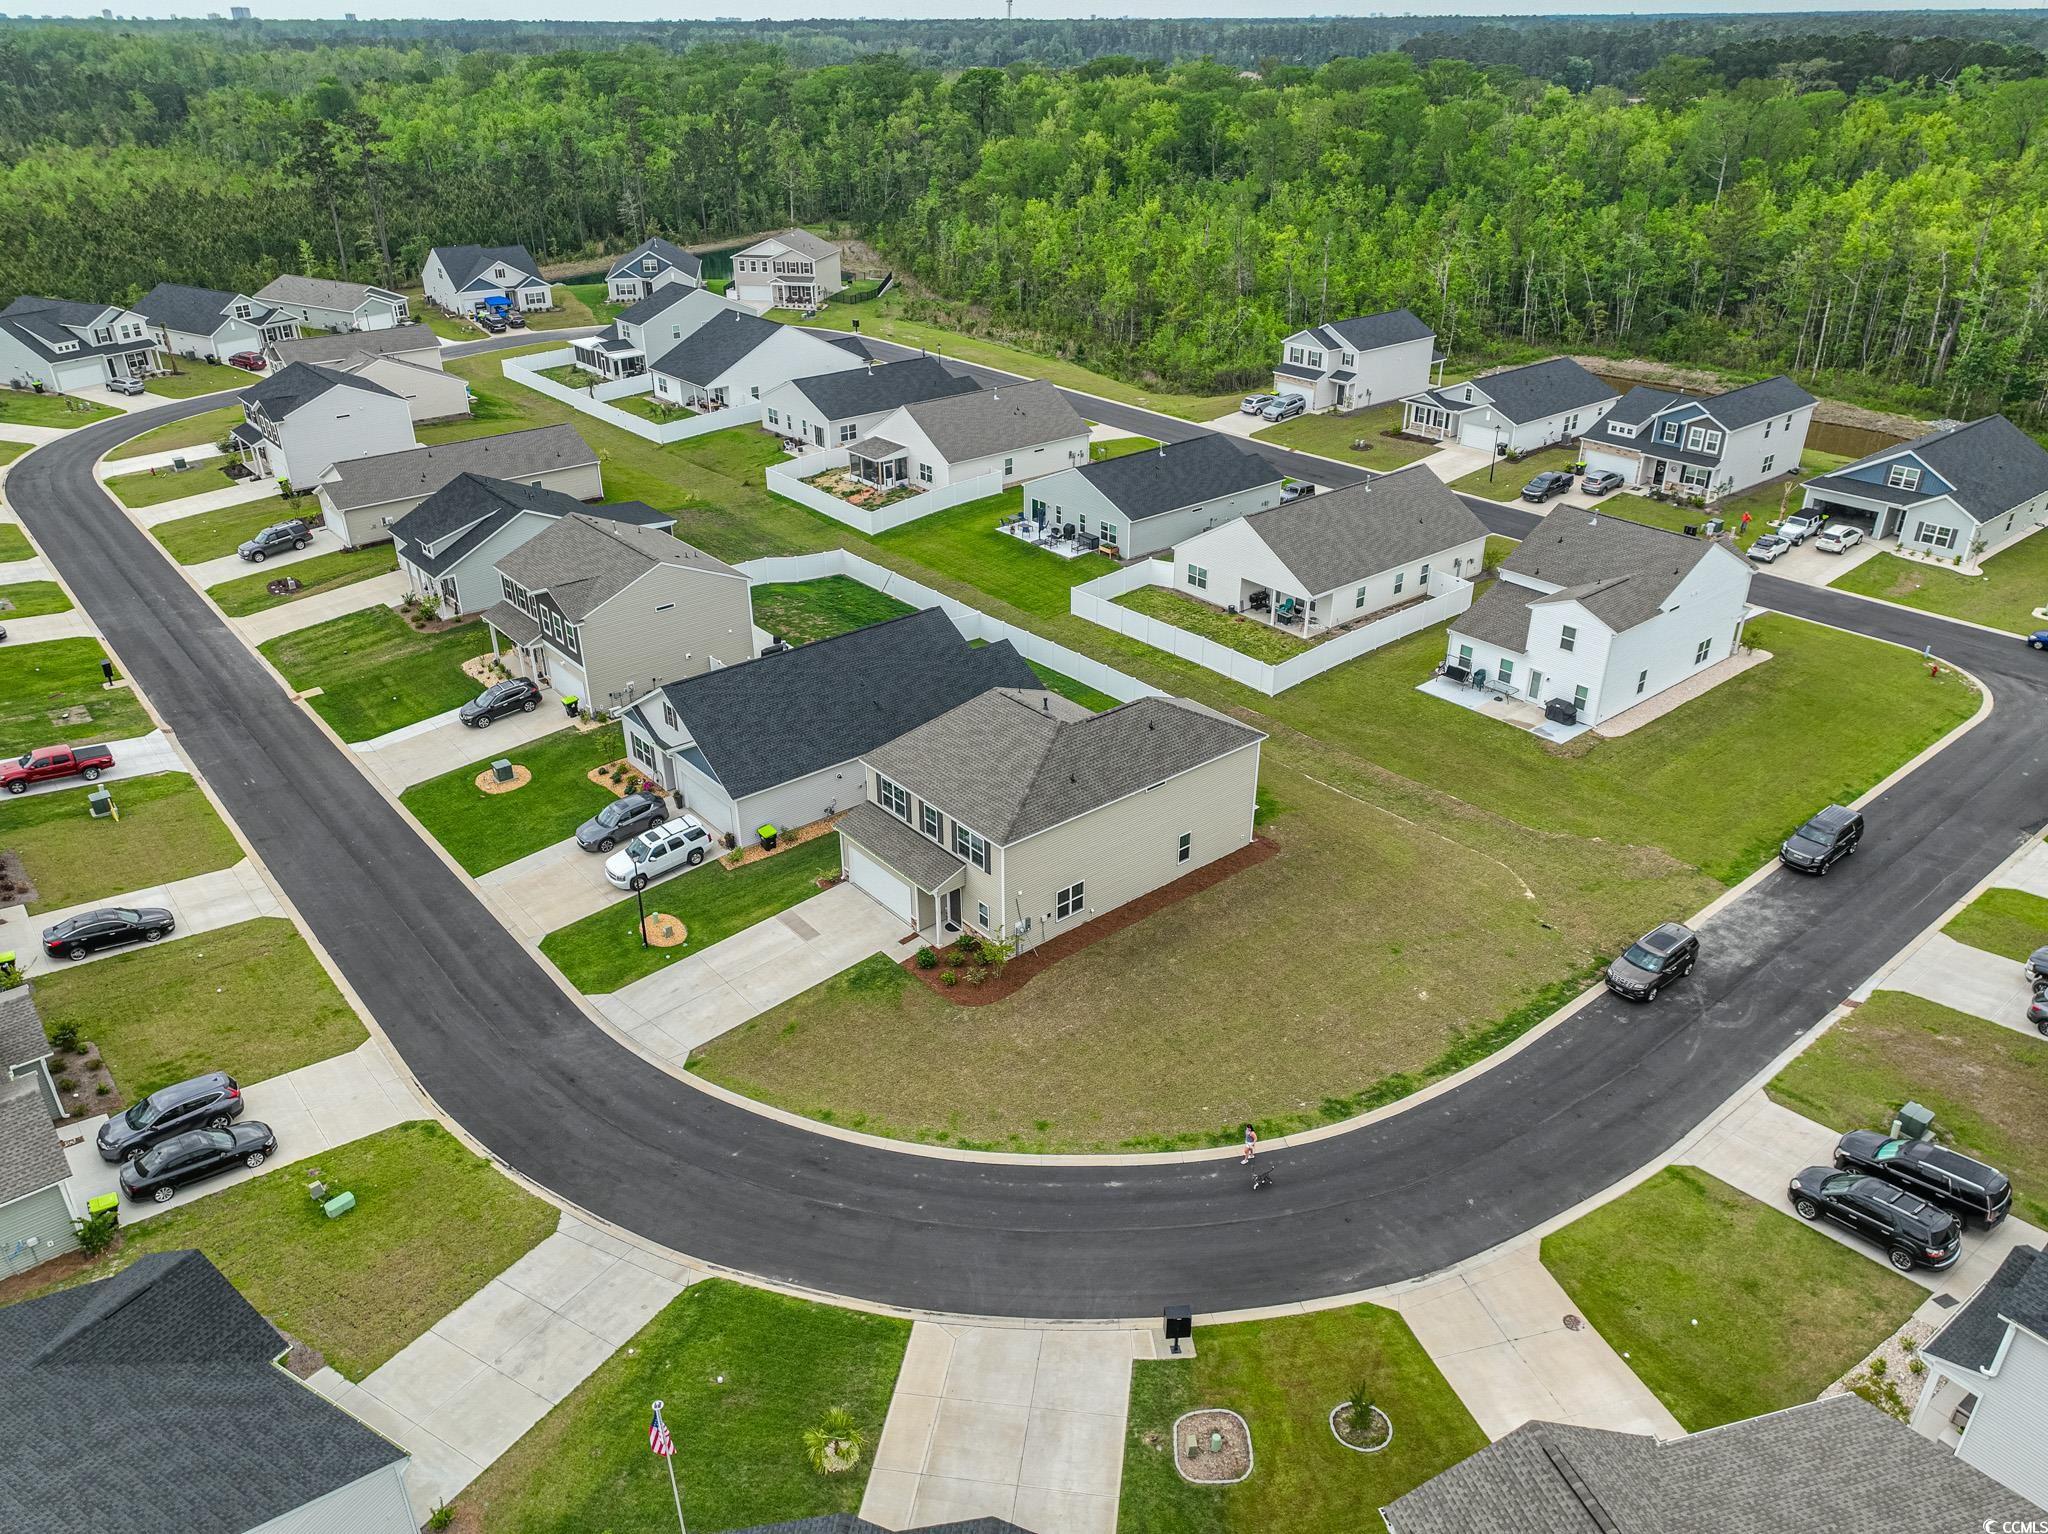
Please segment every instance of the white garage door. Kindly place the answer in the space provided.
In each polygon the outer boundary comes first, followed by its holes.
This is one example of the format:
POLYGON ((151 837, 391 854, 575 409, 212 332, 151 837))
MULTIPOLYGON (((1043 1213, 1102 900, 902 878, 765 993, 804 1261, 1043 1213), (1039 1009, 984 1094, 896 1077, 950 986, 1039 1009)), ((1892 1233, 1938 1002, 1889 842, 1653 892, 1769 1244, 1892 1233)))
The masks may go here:
POLYGON ((887 910, 907 923, 914 922, 913 892, 910 887, 892 872, 868 856, 856 845, 848 841, 845 846, 849 876, 853 884, 867 893, 887 910))
POLYGON ((1625 484, 1634 484, 1639 461, 1633 456, 1626 457, 1589 450, 1584 457, 1588 472, 1613 472, 1621 476, 1625 484))
MULTIPOLYGON (((1493 423, 1461 420, 1459 442, 1464 446, 1491 449, 1496 445, 1496 429, 1493 423)), ((1503 441, 1506 433, 1502 433, 1503 441)))

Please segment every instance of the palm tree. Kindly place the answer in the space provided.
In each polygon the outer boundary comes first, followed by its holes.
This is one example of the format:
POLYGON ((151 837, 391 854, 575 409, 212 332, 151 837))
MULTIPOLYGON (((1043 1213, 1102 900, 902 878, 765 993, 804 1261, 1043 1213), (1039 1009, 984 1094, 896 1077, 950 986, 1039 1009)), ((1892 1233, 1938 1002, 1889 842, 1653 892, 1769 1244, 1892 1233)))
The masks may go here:
POLYGON ((849 1470, 858 1464, 865 1447, 864 1437, 848 1408, 841 1406, 827 1412, 822 1424, 806 1430, 803 1439, 807 1455, 815 1470, 822 1474, 832 1474, 849 1470))

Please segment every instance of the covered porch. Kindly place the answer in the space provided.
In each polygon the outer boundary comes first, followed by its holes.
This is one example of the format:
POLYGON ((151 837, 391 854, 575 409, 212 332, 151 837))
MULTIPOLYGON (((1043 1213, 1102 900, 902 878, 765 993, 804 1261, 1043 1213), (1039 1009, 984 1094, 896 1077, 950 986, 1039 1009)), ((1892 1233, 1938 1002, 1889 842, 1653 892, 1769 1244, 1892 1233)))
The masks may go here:
POLYGON ((582 673, 548 642, 537 621, 507 601, 499 601, 478 615, 491 636, 490 652, 515 675, 528 677, 544 688, 552 688, 565 697, 583 698, 585 689, 582 673))
POLYGON ((272 444, 258 427, 246 421, 230 430, 228 441, 242 468, 252 478, 268 478, 274 472, 270 456, 272 444))
POLYGON ((1433 440, 1458 441, 1460 426, 1460 413, 1453 405, 1433 392, 1404 399, 1404 431, 1409 434, 1433 440))
POLYGON ((843 869, 849 881, 931 946, 942 946, 963 930, 963 893, 966 864, 871 801, 862 801, 839 820, 843 869))
POLYGON ((862 483, 885 492, 909 483, 909 467, 906 447, 876 435, 857 439, 845 447, 849 460, 846 473, 862 483))
POLYGON ((1237 599, 1226 607, 1228 612, 1242 615, 1284 632, 1290 632, 1305 639, 1329 626, 1315 599, 1308 595, 1239 577, 1237 599))
POLYGON ((608 337, 602 334, 571 341, 577 365, 605 379, 619 379, 637 377, 647 372, 647 361, 644 349, 616 336, 608 337))

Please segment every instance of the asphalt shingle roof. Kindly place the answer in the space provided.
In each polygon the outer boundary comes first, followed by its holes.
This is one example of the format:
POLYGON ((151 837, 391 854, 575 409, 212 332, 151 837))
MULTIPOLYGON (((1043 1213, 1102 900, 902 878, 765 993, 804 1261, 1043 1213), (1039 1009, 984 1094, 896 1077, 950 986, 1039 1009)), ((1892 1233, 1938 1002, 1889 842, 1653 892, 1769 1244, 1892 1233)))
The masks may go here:
POLYGON ((33 987, 24 983, 9 990, 0 991, 0 1077, 10 1069, 48 1056, 52 1050, 33 1000, 33 987))
POLYGON ((1640 427, 1652 416, 1670 406, 1686 402, 1693 396, 1644 385, 1631 387, 1601 420, 1580 434, 1586 442, 1609 442, 1626 450, 1647 449, 1650 445, 1647 438, 1640 435, 1618 436, 1609 429, 1616 424, 1640 427))
POLYGON ((253 296, 265 302, 355 312, 372 294, 398 300, 403 295, 373 285, 289 274, 279 276, 253 296))
POLYGON ((909 404, 976 392, 982 387, 975 380, 950 373, 935 357, 915 357, 862 369, 850 369, 792 380, 791 384, 828 422, 889 410, 909 404))
POLYGON ((673 306, 699 290, 679 284, 670 284, 658 288, 648 296, 619 311, 614 323, 641 325, 648 323, 673 306))
POLYGON ((1361 484, 1301 499, 1242 519, 1304 587, 1302 595, 1315 596, 1485 536, 1485 529, 1470 508, 1427 469, 1415 465, 1361 484))
POLYGON ((948 462, 959 462, 1014 451, 1067 438, 1087 436, 1087 425, 1055 386, 1048 382, 1035 380, 920 402, 902 407, 948 462))
POLYGON ((282 366, 298 362, 321 364, 342 364, 360 357, 392 355, 411 352, 439 353, 438 341, 430 329, 422 325, 405 325, 376 330, 335 333, 270 343, 270 349, 282 366))
POLYGON ((526 512, 557 519, 576 513, 647 527, 673 528, 674 517, 637 502, 590 506, 566 494, 530 484, 521 484, 476 474, 461 474, 391 525, 390 531, 407 561, 429 575, 438 575, 453 567, 505 525, 526 512), (430 553, 426 546, 452 540, 430 553))
POLYGON ((483 247, 476 245, 457 245, 433 248, 429 255, 437 255, 456 288, 460 290, 491 265, 501 262, 512 268, 518 276, 539 279, 538 265, 523 245, 512 245, 500 247, 483 247))
POLYGON ((119 310, 117 306, 19 295, 0 311, 0 325, 43 358, 69 361, 156 345, 154 336, 143 342, 115 340, 105 344, 94 344, 90 336, 91 327, 103 316, 119 310), (55 348, 61 344, 76 345, 76 350, 59 353, 55 348), (69 327, 78 327, 82 334, 69 327))
POLYGON ((678 566, 743 579, 732 567, 659 528, 593 517, 581 505, 550 528, 497 561, 497 570, 531 592, 545 589, 566 618, 579 622, 658 565, 678 566))
POLYGON ((1505 581, 1497 581, 1478 597, 1467 611, 1453 618, 1448 625, 1450 632, 1519 653, 1527 647, 1533 593, 1527 588, 1505 581))
MULTIPOLYGON (((1953 488, 1955 500, 1980 523, 1991 519, 2048 490, 2048 450, 2001 415, 1992 415, 1959 426, 1935 431, 1863 459, 1849 468, 1890 461, 1910 452, 1953 488)), ((1810 483, 1812 487, 1836 488, 1903 504, 1927 498, 1927 492, 1904 492, 1845 479, 1841 470, 1810 483)))
POLYGON ((1969 1302, 1952 1316, 1942 1330, 1924 1345, 1924 1353, 1967 1369, 1980 1370, 1992 1364, 2013 1320, 2041 1336, 2048 1337, 2048 1263, 2041 1249, 2019 1246, 2008 1252, 2000 1267, 1969 1302))
POLYGON ((1654 617, 1684 577, 1719 542, 1682 536, 1603 514, 1584 520, 1573 512, 1558 512, 1547 518, 1501 565, 1503 575, 1520 575, 1560 588, 1547 594, 1508 579, 1495 584, 1449 626, 1453 632, 1518 650, 1526 647, 1530 607, 1574 600, 1618 633, 1654 617))
POLYGON ((1264 485, 1278 486, 1284 476, 1263 458, 1239 445, 1235 439, 1219 434, 1207 434, 1082 466, 1076 472, 1134 522, 1264 485))
MULTIPOLYGON (((1492 401, 1502 416, 1515 423, 1531 422, 1615 397, 1615 391, 1571 358, 1559 357, 1475 378, 1471 382, 1492 401)), ((1472 408, 1462 403, 1460 386, 1447 386, 1438 392, 1456 408, 1472 408)))
POLYGON ((297 362, 278 369, 238 394, 237 399, 244 407, 257 406, 274 421, 280 420, 335 388, 348 388, 396 399, 398 395, 369 379, 349 374, 320 364, 297 362))
POLYGON ((791 228, 780 232, 749 247, 739 254, 750 254, 770 244, 780 244, 789 249, 814 258, 830 255, 838 251, 839 247, 807 230, 800 228, 791 228))
MULTIPOLYGON (((228 311, 240 296, 234 293, 160 282, 136 304, 136 309, 152 322, 165 329, 193 335, 210 336, 228 320, 228 311)), ((267 305, 255 304, 247 323, 261 326, 273 313, 267 305)))
MULTIPOLYGON (((848 1513, 836 1513, 804 1519, 750 1527, 731 1534, 888 1534, 884 1527, 848 1513)), ((903 1534, 1032 1534, 1029 1530, 1003 1519, 992 1517, 980 1517, 971 1520, 935 1525, 927 1525, 905 1530, 903 1534)))
POLYGON ((242 1534, 405 1458, 405 1453, 272 1363, 286 1343, 202 1254, 189 1250, 146 1255, 110 1278, 0 1308, 0 1526, 13 1534, 63 1534, 142 1523, 187 1534, 242 1534))
POLYGON ((571 424, 560 424, 340 461, 323 480, 323 492, 339 510, 350 510, 432 493, 463 472, 477 472, 508 480, 529 480, 553 471, 598 463, 597 456, 571 424))
MULTIPOLYGON (((0 1076, 0 1203, 28 1196, 65 1181, 70 1170, 39 1084, 33 1074, 10 1078, 0 1076)), ((4 1473, 0 1473, 0 1486, 4 1486, 4 1473)), ((4 1493, 0 1493, 0 1505, 4 1505, 4 1493)))
POLYGON ((735 310, 710 318, 653 363, 650 370, 706 387, 785 328, 745 310, 735 310))
POLYGON ((667 240, 659 237, 651 237, 618 259, 610 269, 607 277, 642 276, 640 261, 644 255, 653 254, 662 261, 694 278, 701 276, 701 259, 667 240))
POLYGON ((1433 329, 1404 307, 1395 310, 1334 322, 1318 327, 1318 334, 1331 334, 1347 348, 1360 352, 1434 337, 1433 329))
POLYGON ((1783 374, 1704 399, 1702 403, 1716 422, 1733 431, 1775 416, 1789 414, 1817 403, 1817 398, 1783 374))
POLYGON ((862 800, 837 823, 839 832, 922 889, 936 892, 964 870, 962 861, 873 802, 862 800))

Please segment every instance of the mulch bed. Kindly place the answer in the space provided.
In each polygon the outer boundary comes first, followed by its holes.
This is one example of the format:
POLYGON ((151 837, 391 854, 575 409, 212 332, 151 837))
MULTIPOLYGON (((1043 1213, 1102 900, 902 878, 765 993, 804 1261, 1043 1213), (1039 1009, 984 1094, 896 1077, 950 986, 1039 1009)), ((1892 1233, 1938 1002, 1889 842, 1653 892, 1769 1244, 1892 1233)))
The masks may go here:
POLYGON ((37 891, 17 853, 7 850, 0 850, 0 907, 15 905, 26 905, 37 900, 37 891))
POLYGON ((62 1123, 121 1109, 126 1103, 97 1049, 90 1041, 81 1041, 78 1052, 55 1051, 48 1063, 51 1073, 58 1085, 61 1102, 67 1114, 62 1123), (68 1080, 74 1084, 67 1088, 62 1084, 68 1080))
POLYGON ((1199 1409, 1183 1416, 1175 1425, 1173 1450, 1177 1469, 1186 1481, 1208 1484, 1230 1484, 1246 1479, 1252 1467, 1252 1453, 1248 1427, 1236 1412, 1223 1409, 1199 1409), (1186 1453, 1186 1440, 1192 1436, 1199 1441, 1199 1452, 1191 1458, 1186 1453), (1221 1434, 1221 1451, 1212 1453, 1209 1446, 1211 1432, 1221 1434))
POLYGON ((461 614, 447 618, 426 619, 416 606, 411 608, 400 607, 399 611, 407 623, 414 631, 425 634, 437 634, 467 625, 480 623, 479 614, 461 614))
POLYGON ((960 1006, 982 1006, 1006 999, 1057 962, 1277 854, 1277 846, 1264 837, 1257 837, 1247 846, 1007 961, 999 971, 982 966, 978 959, 957 957, 950 947, 940 950, 940 964, 928 970, 917 967, 914 954, 900 966, 941 998, 960 1006), (956 974, 956 985, 946 986, 940 977, 950 970, 956 974), (977 983, 971 976, 984 976, 977 983))

